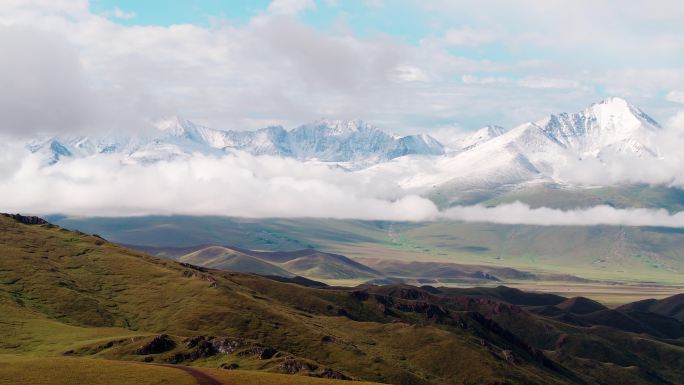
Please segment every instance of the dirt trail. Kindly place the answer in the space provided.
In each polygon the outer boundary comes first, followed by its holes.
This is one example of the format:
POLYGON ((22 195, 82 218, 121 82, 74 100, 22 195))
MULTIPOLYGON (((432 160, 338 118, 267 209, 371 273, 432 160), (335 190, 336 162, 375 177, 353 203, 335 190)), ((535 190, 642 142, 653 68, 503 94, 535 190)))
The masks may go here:
POLYGON ((197 382, 198 385, 227 385, 196 368, 184 366, 177 365, 163 364, 159 364, 162 366, 173 368, 184 371, 189 374, 192 375, 197 382))

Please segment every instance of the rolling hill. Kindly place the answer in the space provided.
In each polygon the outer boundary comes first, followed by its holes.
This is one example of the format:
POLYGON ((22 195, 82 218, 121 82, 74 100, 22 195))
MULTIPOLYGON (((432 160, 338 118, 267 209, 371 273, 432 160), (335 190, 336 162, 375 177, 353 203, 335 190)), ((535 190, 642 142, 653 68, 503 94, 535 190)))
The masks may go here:
POLYGON ((684 321, 684 293, 659 300, 653 299, 648 299, 624 305, 619 308, 622 310, 655 313, 661 315, 675 318, 681 321, 684 321))
POLYGON ((287 270, 302 276, 310 277, 316 279, 365 279, 381 277, 383 274, 367 266, 342 255, 323 252, 313 249, 298 250, 289 252, 277 251, 259 251, 243 249, 238 249, 242 252, 267 261, 278 264, 287 270))
MULTIPOLYGON (((680 257, 684 252, 684 233, 680 229, 648 227, 604 226, 544 226, 510 225, 445 221, 415 223, 402 222, 316 219, 249 219, 216 217, 164 216, 125 218, 86 218, 58 217, 56 223, 68 228, 102 235, 114 242, 131 245, 148 245, 150 251, 179 247, 188 252, 196 250, 186 248, 196 245, 229 245, 242 249, 280 251, 302 250, 312 248, 346 256, 353 260, 367 264, 369 259, 396 262, 430 262, 480 266, 479 270, 498 268, 510 268, 537 276, 542 280, 557 280, 557 276, 568 275, 593 280, 651 284, 683 284, 684 263, 680 257)), ((496 278, 507 279, 505 272, 491 272, 496 278)), ((507 277, 516 280, 524 277, 507 277)), ((383 270, 370 265, 375 270, 383 270)))
POLYGON ((295 275, 271 263, 236 250, 218 246, 210 246, 179 257, 175 259, 182 262, 214 269, 227 270, 252 273, 263 275, 270 275, 288 277, 295 275))
POLYGON ((366 280, 384 276, 380 272, 342 255, 323 252, 313 249, 306 249, 291 251, 267 251, 253 250, 232 246, 162 247, 132 245, 129 247, 158 256, 205 267, 274 276, 291 277, 298 275, 312 279, 339 279, 366 280))

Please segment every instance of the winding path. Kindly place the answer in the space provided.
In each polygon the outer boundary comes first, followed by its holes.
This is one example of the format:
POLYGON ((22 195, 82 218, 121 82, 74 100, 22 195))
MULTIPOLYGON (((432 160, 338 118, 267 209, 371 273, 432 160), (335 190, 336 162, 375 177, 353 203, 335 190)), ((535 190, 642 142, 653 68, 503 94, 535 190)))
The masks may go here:
POLYGON ((185 366, 166 364, 160 364, 158 365, 173 368, 184 371, 192 376, 196 380, 198 385, 225 385, 224 383, 218 380, 204 372, 196 368, 185 366))

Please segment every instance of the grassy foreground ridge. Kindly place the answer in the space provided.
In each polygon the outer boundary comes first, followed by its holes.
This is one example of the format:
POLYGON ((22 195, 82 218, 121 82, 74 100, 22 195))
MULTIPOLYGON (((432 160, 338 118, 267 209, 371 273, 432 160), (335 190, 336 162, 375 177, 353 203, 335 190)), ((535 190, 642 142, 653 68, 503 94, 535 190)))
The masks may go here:
POLYGON ((113 244, 97 236, 70 231, 48 224, 0 215, 0 384, 38 384, 201 383, 207 381, 229 384, 324 384, 353 379, 394 384, 579 384, 621 383, 628 384, 677 384, 684 380, 684 315, 679 311, 682 297, 610 309, 587 299, 528 293, 506 287, 465 289, 404 285, 310 288, 289 281, 199 267, 154 257, 113 244))

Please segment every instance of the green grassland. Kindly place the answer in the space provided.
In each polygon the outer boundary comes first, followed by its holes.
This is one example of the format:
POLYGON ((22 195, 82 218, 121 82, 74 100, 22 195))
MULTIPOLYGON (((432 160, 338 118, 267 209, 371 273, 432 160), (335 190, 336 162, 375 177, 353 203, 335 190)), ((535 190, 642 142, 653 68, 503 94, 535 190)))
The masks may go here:
MULTIPOLYGON (((71 384, 105 385, 118 384, 159 385, 197 385, 197 381, 192 375, 174 367, 153 365, 135 362, 73 357, 39 357, 15 355, 0 355, 0 385, 42 385, 71 384)), ((206 368, 198 368, 221 384, 230 385, 332 385, 347 384, 349 381, 341 381, 261 372, 241 371, 230 371, 206 368)), ((359 385, 370 385, 375 384, 368 382, 353 382, 359 385)))
POLYGON ((192 376, 176 369, 166 367, 147 365, 139 363, 120 361, 112 361, 67 357, 31 357, 8 355, 0 355, 0 384, 7 385, 38 385, 71 384, 106 385, 115 384, 154 384, 195 385, 196 383, 192 376))
POLYGON ((419 223, 313 219, 265 220, 207 217, 170 217, 111 218, 64 218, 58 222, 67 227, 104 235, 113 241, 122 243, 164 246, 188 246, 206 244, 230 245, 259 250, 293 250, 310 247, 345 255, 352 258, 384 258, 409 261, 430 261, 515 268, 536 273, 549 274, 569 274, 593 280, 629 283, 676 285, 684 285, 684 232, 679 229, 609 226, 530 226, 440 221, 419 223))
MULTIPOLYGON (((449 330, 424 322, 419 314, 406 316, 414 323, 395 323, 382 312, 382 304, 356 298, 345 291, 311 289, 250 275, 216 271, 203 271, 120 247, 93 236, 76 233, 48 225, 32 226, 20 224, 9 218, 0 217, 0 295, 1 305, 0 354, 20 357, 22 364, 4 365, 0 377, 12 380, 20 366, 29 372, 34 362, 36 372, 44 365, 72 365, 72 361, 61 361, 64 353, 101 345, 105 347, 85 356, 104 359, 141 360, 141 356, 132 357, 129 352, 140 343, 135 337, 167 333, 182 339, 200 335, 237 337, 275 348, 282 355, 272 358, 298 357, 364 380, 401 384, 489 383, 506 380, 510 383, 569 383, 565 376, 528 360, 514 366, 498 359, 471 333, 457 329, 449 330), (106 341, 122 341, 121 349, 108 347, 106 341), (325 342, 325 336, 333 336, 334 343, 325 342)), ((146 375, 146 367, 121 362, 122 377, 114 377, 113 384, 146 375)), ((243 363, 245 368, 272 371, 275 361, 251 359, 243 363)), ((234 359, 226 354, 219 359, 190 361, 191 365, 215 367, 234 359)), ((89 372, 89 366, 85 364, 82 375, 94 384, 107 379, 89 372)), ((49 383, 70 383, 72 379, 44 375, 49 383)), ((26 381, 31 382, 39 373, 25 373, 26 381)), ((156 363, 163 356, 151 356, 156 363)))

